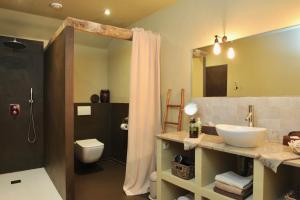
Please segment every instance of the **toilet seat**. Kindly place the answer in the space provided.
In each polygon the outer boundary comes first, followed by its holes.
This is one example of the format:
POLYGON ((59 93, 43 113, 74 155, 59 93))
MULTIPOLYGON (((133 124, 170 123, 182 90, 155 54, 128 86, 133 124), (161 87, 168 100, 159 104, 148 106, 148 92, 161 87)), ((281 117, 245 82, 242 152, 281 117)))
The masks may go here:
POLYGON ((104 148, 104 144, 99 141, 96 139, 86 139, 84 140, 77 140, 75 143, 75 154, 76 156, 81 162, 86 163, 90 163, 97 162, 100 158, 102 155, 104 148))
POLYGON ((96 139, 86 139, 84 140, 77 140, 76 143, 77 144, 81 147, 83 148, 87 148, 98 147, 104 146, 105 145, 96 139))

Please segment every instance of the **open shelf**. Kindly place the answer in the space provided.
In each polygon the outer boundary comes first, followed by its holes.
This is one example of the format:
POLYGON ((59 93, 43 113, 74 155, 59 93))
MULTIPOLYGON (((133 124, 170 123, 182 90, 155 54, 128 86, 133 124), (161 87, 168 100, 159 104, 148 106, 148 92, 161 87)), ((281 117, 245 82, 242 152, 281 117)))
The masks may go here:
POLYGON ((162 146, 163 146, 161 150, 162 154, 161 153, 162 159, 161 166, 163 171, 171 169, 171 163, 174 159, 176 155, 182 155, 190 158, 194 160, 195 156, 195 150, 193 150, 185 151, 182 143, 173 142, 167 141, 162 141, 162 146))
MULTIPOLYGON (((231 171, 238 173, 238 159, 244 158, 242 156, 238 156, 234 154, 227 153, 213 150, 212 149, 208 149, 202 148, 200 151, 201 162, 200 175, 201 190, 200 191, 201 196, 211 200, 232 200, 232 198, 223 195, 218 193, 214 192, 213 187, 214 189, 215 176, 222 173, 226 172, 231 171)), ((249 158, 252 163, 251 163, 253 166, 253 161, 249 158)))
MULTIPOLYGON (((201 163, 200 172, 201 186, 204 187, 208 185, 209 185, 215 181, 215 176, 222 173, 230 171, 232 171, 238 174, 239 174, 238 165, 238 160, 246 157, 241 156, 236 156, 238 155, 223 152, 207 149, 202 148, 200 151, 201 163)), ((253 167, 253 160, 250 158, 247 158, 253 167)), ((253 173, 253 171, 250 172, 253 173)))
POLYGON ((275 173, 269 169, 268 168, 264 168, 264 173, 265 175, 263 179, 261 179, 263 182, 263 189, 264 187, 263 195, 264 193, 263 199, 283 199, 282 197, 288 192, 292 189, 296 189, 297 185, 299 188, 300 184, 300 168, 294 167, 293 166, 281 165, 278 169, 277 173, 275 173))
POLYGON ((232 200, 232 198, 227 197, 223 195, 219 194, 215 192, 214 193, 213 187, 214 189, 214 183, 212 183, 208 185, 201 188, 201 196, 202 196, 208 199, 213 200, 232 200))
POLYGON ((184 151, 183 147, 183 143, 179 141, 170 140, 166 137, 157 139, 157 172, 158 176, 157 193, 157 200, 173 200, 190 192, 195 195, 195 200, 232 200, 232 198, 224 196, 224 195, 214 192, 214 188, 215 176, 225 172, 232 171, 239 174, 241 168, 237 166, 240 161, 246 158, 251 170, 249 173, 253 172, 253 190, 252 199, 257 200, 277 200, 282 199, 285 194, 292 189, 295 189, 297 185, 300 186, 300 175, 299 160, 284 162, 279 168, 277 173, 264 166, 260 161, 250 156, 246 157, 229 152, 224 152, 220 150, 215 150, 211 148, 199 147, 192 151, 184 151), (193 156, 195 160, 195 178, 190 180, 181 179, 171 173, 171 162, 178 153, 189 157, 193 156))
POLYGON ((161 186, 162 188, 163 193, 162 194, 161 199, 166 200, 176 200, 178 197, 183 196, 189 193, 192 193, 189 191, 184 189, 184 188, 176 186, 177 185, 172 184, 167 181, 162 180, 161 186))
POLYGON ((170 169, 162 172, 161 177, 164 180, 170 183, 180 187, 193 193, 197 192, 196 191, 197 185, 195 182, 195 179, 186 180, 173 175, 171 172, 171 169, 170 169))

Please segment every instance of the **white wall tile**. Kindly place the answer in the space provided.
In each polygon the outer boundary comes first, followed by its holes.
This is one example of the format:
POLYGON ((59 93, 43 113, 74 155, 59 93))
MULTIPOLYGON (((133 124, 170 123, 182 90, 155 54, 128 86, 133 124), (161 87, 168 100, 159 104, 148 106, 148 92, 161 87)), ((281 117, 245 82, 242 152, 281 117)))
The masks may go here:
POLYGON ((275 142, 282 142, 282 136, 287 134, 291 131, 300 131, 300 97, 211 97, 207 98, 203 97, 204 98, 196 98, 192 100, 199 105, 199 114, 204 124, 211 122, 215 124, 223 123, 241 125, 247 125, 246 118, 248 111, 248 105, 254 105, 255 124, 260 127, 264 127, 268 129, 268 140, 275 142))

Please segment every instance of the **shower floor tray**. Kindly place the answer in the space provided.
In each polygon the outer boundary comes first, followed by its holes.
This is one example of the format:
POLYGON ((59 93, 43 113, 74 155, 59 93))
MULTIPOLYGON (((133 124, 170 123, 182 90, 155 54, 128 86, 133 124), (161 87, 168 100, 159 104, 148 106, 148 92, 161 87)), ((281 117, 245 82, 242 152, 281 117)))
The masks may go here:
POLYGON ((11 200, 21 200, 19 199, 26 200, 62 200, 61 196, 60 196, 49 177, 44 168, 35 169, 4 174, 0 174, 0 199, 11 200))

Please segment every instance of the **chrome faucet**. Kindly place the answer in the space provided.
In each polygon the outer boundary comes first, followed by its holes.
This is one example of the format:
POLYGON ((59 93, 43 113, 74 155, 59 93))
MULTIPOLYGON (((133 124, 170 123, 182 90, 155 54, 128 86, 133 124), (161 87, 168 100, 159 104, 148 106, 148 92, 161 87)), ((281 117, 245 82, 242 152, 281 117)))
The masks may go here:
POLYGON ((248 108, 248 114, 245 120, 246 121, 248 121, 248 126, 250 127, 254 127, 254 105, 249 105, 248 108))

